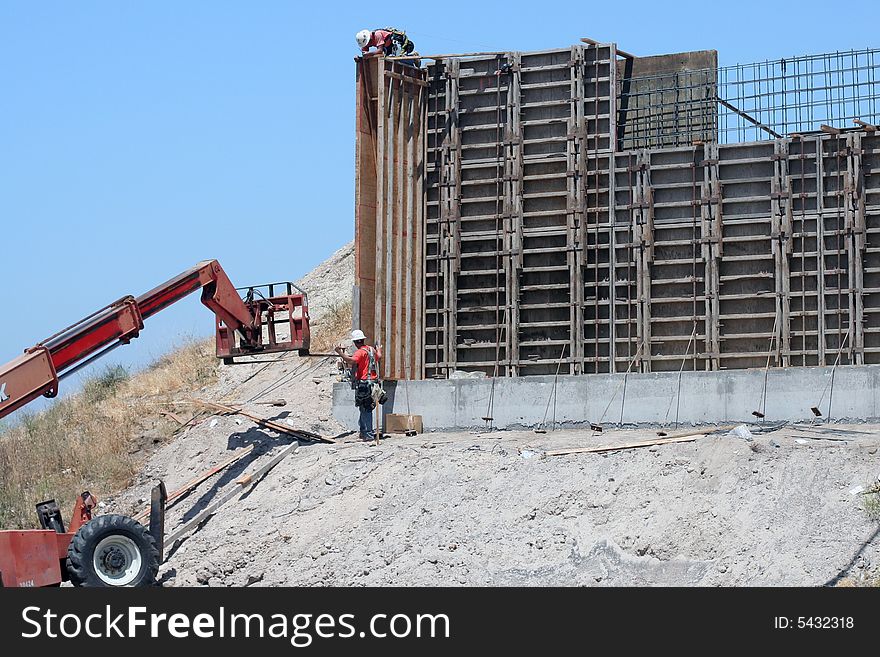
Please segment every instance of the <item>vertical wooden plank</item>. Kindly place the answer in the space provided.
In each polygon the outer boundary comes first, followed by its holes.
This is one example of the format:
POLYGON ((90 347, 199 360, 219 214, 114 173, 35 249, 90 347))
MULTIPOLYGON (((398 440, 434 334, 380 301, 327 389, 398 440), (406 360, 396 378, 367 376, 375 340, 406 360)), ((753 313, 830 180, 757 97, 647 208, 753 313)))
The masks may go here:
POLYGON ((399 379, 404 377, 402 365, 404 350, 404 337, 406 330, 401 315, 403 304, 403 291, 406 272, 410 270, 409 263, 404 261, 403 256, 404 242, 408 239, 406 227, 409 218, 405 213, 407 191, 410 187, 406 175, 408 151, 406 140, 407 114, 409 91, 403 81, 397 80, 398 94, 396 105, 397 111, 396 156, 396 178, 397 182, 395 210, 395 230, 393 234, 394 290, 393 307, 392 311, 395 361, 392 365, 392 378, 399 379))
POLYGON ((446 321, 444 351, 447 376, 456 367, 457 361, 456 339, 457 335, 457 273, 459 265, 459 218, 460 186, 459 177, 460 155, 460 130, 458 122, 458 86, 459 64, 457 58, 447 61, 446 74, 447 78, 446 87, 447 136, 444 142, 443 203, 444 218, 443 248, 444 257, 445 301, 444 314, 446 321))
POLYGON ((520 375, 520 356, 519 337, 520 311, 519 305, 520 293, 520 275, 523 265, 523 142, 521 96, 521 72, 522 62, 520 53, 514 53, 512 57, 513 71, 511 75, 510 93, 511 105, 509 109, 512 147, 510 160, 511 174, 511 256, 509 261, 510 273, 507 328, 509 337, 509 346, 508 360, 512 376, 520 375))
POLYGON ((773 345, 777 365, 788 365, 788 320, 789 314, 783 307, 788 305, 788 297, 785 293, 786 284, 788 280, 787 255, 785 247, 786 235, 784 227, 785 204, 783 197, 785 190, 785 178, 782 167, 785 156, 784 141, 778 140, 774 142, 773 165, 773 175, 770 180, 771 190, 771 206, 770 229, 771 251, 774 257, 774 271, 775 311, 773 345), (783 341, 779 336, 786 336, 783 341))
POLYGON ((701 204, 700 211, 701 257, 703 263, 704 295, 704 332, 703 351, 706 355, 705 362, 705 370, 712 369, 713 358, 714 332, 713 310, 717 294, 714 285, 714 270, 712 216, 711 160, 713 151, 712 144, 706 143, 703 148, 703 155, 705 163, 702 169, 702 179, 700 183, 701 204))
POLYGON ((825 281, 825 250, 824 239, 825 205, 824 199, 825 191, 825 168, 824 139, 820 136, 815 137, 817 182, 817 220, 816 224, 817 262, 816 268, 817 282, 817 303, 818 365, 827 365, 826 352, 826 336, 825 332, 826 316, 825 281))
POLYGON ((645 155, 646 166, 643 171, 643 192, 646 205, 646 213, 643 234, 643 268, 642 273, 644 277, 643 288, 644 303, 643 318, 644 323, 642 355, 644 359, 644 371, 651 372, 652 367, 651 280, 651 268, 654 258, 654 196, 651 182, 650 159, 650 152, 646 150, 645 155))
POLYGON ((405 166, 403 170, 404 196, 402 212, 402 237, 403 241, 401 259, 401 304, 398 309, 401 339, 401 362, 398 368, 400 379, 411 379, 412 334, 412 288, 413 266, 412 245, 414 212, 413 207, 413 189, 414 183, 412 170, 413 160, 412 134, 413 126, 413 104, 415 89, 413 84, 406 84, 407 92, 404 98, 404 136, 405 166))
MULTIPOLYGON (((582 218, 578 213, 580 190, 578 175, 579 158, 582 154, 582 146, 578 131, 578 108, 583 102, 583 95, 578 93, 583 76, 583 50, 577 46, 573 46, 570 51, 569 72, 570 84, 567 123, 566 168, 567 179, 566 212, 567 235, 566 243, 568 271, 573 273, 580 270, 581 261, 580 226, 582 218)), ((572 355, 583 342, 583 309, 577 298, 583 295, 581 279, 576 275, 569 275, 569 341, 567 352, 572 355)), ((574 373, 574 359, 569 356, 570 364, 562 372, 574 373)))
MULTIPOLYGON (((387 90, 386 150, 387 155, 386 166, 386 191, 383 239, 384 276, 377 281, 377 287, 384 286, 383 305, 384 316, 382 322, 381 330, 375 338, 385 340, 393 330, 392 318, 394 268, 393 258, 394 242, 393 238, 396 194, 398 185, 397 176, 397 160, 398 156, 396 143, 398 95, 395 91, 395 87, 393 78, 383 76, 387 90)), ((385 358, 383 364, 385 377, 391 377, 392 358, 385 358)))
POLYGON ((850 181, 851 189, 848 195, 852 209, 853 220, 851 261, 853 262, 850 283, 851 295, 853 302, 853 311, 851 321, 851 329, 854 340, 855 364, 865 364, 864 350, 865 346, 864 287, 864 272, 866 248, 865 197, 862 133, 855 133, 852 138, 850 169, 850 181))
POLYGON ((377 160, 378 139, 377 126, 378 117, 375 82, 377 61, 373 59, 361 60, 356 63, 357 122, 356 127, 355 220, 355 287, 352 312, 354 324, 372 330, 374 322, 374 303, 376 268, 376 229, 378 167, 377 160))
POLYGON ((374 322, 372 327, 366 327, 366 331, 370 331, 369 338, 374 341, 380 338, 383 328, 385 289, 384 284, 386 275, 385 254, 386 245, 384 228, 386 211, 387 185, 387 133, 388 111, 386 99, 385 64, 384 58, 376 58, 377 67, 376 74, 377 100, 377 186, 375 260, 374 322))
POLYGON ((782 287, 781 291, 782 299, 780 326, 782 330, 780 337, 780 347, 783 366, 787 367, 792 364, 791 353, 791 268, 790 264, 793 250, 793 210, 790 168, 789 164, 790 156, 790 139, 779 142, 780 159, 779 163, 780 169, 779 173, 784 201, 783 213, 781 219, 781 230, 784 237, 780 262, 782 287))
POLYGON ((723 222, 721 197, 722 193, 719 166, 720 150, 717 143, 713 143, 708 145, 710 154, 707 175, 709 183, 710 205, 710 242, 709 240, 711 273, 710 281, 711 289, 707 297, 712 303, 707 309, 707 322, 710 326, 712 335, 711 352, 712 369, 716 370, 720 369, 721 340, 720 335, 720 262, 723 255, 723 222))
POLYGON ((617 140, 617 100, 618 96, 617 67, 617 55, 616 44, 612 43, 609 47, 610 51, 609 58, 609 121, 608 188, 609 261, 608 291, 609 305, 609 372, 616 372, 617 313, 616 294, 617 253, 615 223, 616 187, 615 162, 614 154, 616 150, 617 140))
POLYGON ((428 145, 427 135, 428 89, 420 87, 417 100, 416 116, 418 120, 416 134, 413 143, 416 150, 415 162, 415 206, 416 210, 414 243, 415 263, 413 269, 416 277, 415 298, 414 306, 415 312, 415 343, 414 356, 415 362, 413 372, 417 380, 426 378, 425 353, 425 335, 426 321, 425 304, 426 276, 425 243, 427 212, 427 183, 426 168, 428 145))

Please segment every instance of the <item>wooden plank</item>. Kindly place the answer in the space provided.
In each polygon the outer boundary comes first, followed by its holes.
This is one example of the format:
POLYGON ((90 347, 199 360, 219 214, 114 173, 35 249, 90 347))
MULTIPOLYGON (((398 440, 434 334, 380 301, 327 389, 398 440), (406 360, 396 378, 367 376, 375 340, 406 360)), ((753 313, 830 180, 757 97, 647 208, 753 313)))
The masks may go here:
MULTIPOLYGON (((375 274, 373 294, 373 326, 367 329, 372 331, 371 340, 380 339, 383 331, 385 289, 384 284, 387 274, 384 256, 387 245, 385 241, 385 220, 387 200, 387 182, 388 158, 386 150, 388 140, 387 129, 387 113, 386 88, 384 75, 377 75, 377 194, 375 221, 375 274)), ((385 67, 384 60, 376 59, 378 70, 384 73, 385 67)))
POLYGON ((385 70, 385 76, 405 83, 411 83, 423 87, 427 87, 428 83, 420 78, 416 78, 402 75, 402 74, 391 71, 385 70))
MULTIPOLYGON (((255 446, 253 443, 244 448, 236 451, 228 458, 202 473, 189 481, 167 496, 166 503, 166 508, 170 507, 175 501, 183 496, 211 477, 237 462, 252 452, 255 446)), ((151 509, 149 507, 134 517, 139 523, 149 518, 151 509)))
MULTIPOLYGON (((394 281, 399 274, 394 265, 394 252, 398 245, 395 244, 394 233, 396 202, 399 184, 398 175, 398 157, 397 130, 400 124, 399 107, 402 93, 395 93, 395 86, 389 83, 387 91, 386 146, 387 159, 386 163, 387 181, 385 205, 383 253, 379 256, 384 258, 383 279, 377 279, 377 288, 384 285, 383 306, 380 312, 385 313, 381 330, 376 332, 375 341, 394 340, 394 328, 392 316, 394 281)), ((383 378, 391 377, 392 358, 382 359, 383 378)))
POLYGON ((254 472, 238 480, 233 484, 233 488, 222 495, 192 519, 174 530, 164 541, 164 548, 170 548, 178 540, 195 528, 214 514, 225 504, 245 491, 266 474, 291 453, 299 447, 299 443, 292 443, 284 448, 273 458, 254 472))
POLYGON ((818 365, 827 366, 825 323, 826 319, 825 313, 826 307, 825 284, 825 246, 824 242, 825 206, 824 200, 825 190, 825 168, 824 139, 818 135, 815 139, 816 156, 817 204, 816 215, 817 219, 816 226, 816 253, 817 299, 818 365))
POLYGON ((556 456, 587 453, 599 453, 640 448, 651 446, 694 441, 699 437, 722 431, 728 431, 740 425, 727 425, 713 428, 687 432, 667 437, 643 441, 631 442, 615 445, 608 445, 596 447, 563 449, 544 451, 545 456, 556 456))
POLYGON ((447 54, 425 55, 412 55, 385 57, 384 59, 388 61, 410 60, 417 59, 425 59, 438 60, 458 58, 479 57, 499 55, 505 54, 499 51, 500 52, 479 52, 459 53, 447 54))
MULTIPOLYGON (((582 138, 584 127, 582 117, 584 50, 583 46, 572 46, 569 72, 570 82, 569 97, 570 101, 567 119, 567 132, 569 136, 566 147, 566 257, 569 274, 569 339, 568 350, 569 354, 576 354, 584 341, 584 326, 582 300, 584 283, 581 275, 583 255, 582 231, 583 213, 579 211, 581 207, 581 194, 582 178, 579 174, 585 146, 582 138)), ((567 375, 579 372, 581 368, 580 363, 574 359, 568 365, 567 375)))
POLYGON ((616 282, 617 258, 617 244, 615 227, 616 219, 616 181, 614 151, 618 142, 617 131, 618 101, 617 55, 621 53, 625 57, 631 57, 617 50, 616 43, 610 43, 609 81, 610 95, 608 112, 610 116, 609 125, 609 145, 611 152, 608 156, 608 207, 609 231, 609 264, 608 291, 610 324, 609 329, 609 372, 616 372, 617 348, 617 305, 616 282))
POLYGON ((426 159, 428 151, 427 129, 428 121, 428 94, 427 89, 418 94, 418 133, 413 145, 416 150, 416 163, 415 200, 416 214, 414 242, 415 246, 415 262, 414 271, 416 275, 415 302, 414 308, 415 312, 415 357, 414 377, 423 380, 426 376, 426 355, 425 342, 426 314, 425 310, 426 290, 426 250, 425 232, 427 217, 427 196, 426 159))
POLYGON ((404 335, 407 329, 404 325, 402 317, 404 277, 407 271, 411 271, 409 264, 403 261, 403 249, 407 231, 406 223, 412 219, 411 213, 405 214, 406 200, 410 186, 407 177, 408 151, 406 137, 406 129, 408 121, 409 95, 401 85, 398 89, 396 104, 397 114, 395 160, 396 182, 392 238, 394 250, 392 256, 392 274, 391 279, 393 291, 389 340, 394 342, 388 345, 389 352, 393 354, 393 362, 388 362, 388 371, 387 378, 398 379, 403 378, 404 335))
POLYGON ((250 419, 258 424, 274 431, 313 441, 320 441, 332 444, 336 442, 334 439, 311 432, 294 428, 288 426, 259 416, 249 412, 239 407, 235 407, 195 398, 195 402, 228 414, 236 414, 241 415, 250 419))
POLYGON ((418 271, 417 245, 418 221, 417 205, 421 202, 421 190, 418 184, 420 173, 418 167, 419 156, 418 152, 420 128, 420 99, 423 92, 423 88, 413 88, 407 98, 405 134, 407 162, 405 171, 406 191, 404 206, 404 235, 402 307, 399 311, 403 343, 402 354, 402 362, 399 368, 400 377, 405 380, 412 379, 418 357, 415 348, 417 339, 416 332, 416 317, 417 295, 424 295, 421 283, 425 278, 424 274, 418 271))
POLYGON ((520 372, 519 328, 521 321, 520 296, 520 272, 523 268, 523 178, 524 172, 521 79, 522 81, 522 61, 520 53, 513 53, 510 58, 513 68, 511 75, 509 98, 511 148, 510 157, 511 187, 510 191, 511 199, 510 250, 508 296, 506 303, 508 309, 506 327, 508 338, 507 346, 508 350, 507 358, 510 376, 518 376, 520 372))
POLYGON ((376 219, 377 185, 379 170, 377 163, 377 120, 373 118, 377 104, 371 99, 374 93, 372 86, 376 75, 370 75, 371 69, 376 67, 377 61, 361 59, 356 66, 360 83, 357 87, 358 109, 356 135, 355 223, 355 289, 358 293, 353 305, 353 322, 369 331, 374 326, 374 289, 376 273, 376 219))
POLYGON ((447 71, 448 81, 446 94, 447 102, 447 116, 449 123, 449 143, 446 176, 444 182, 448 205, 447 228, 448 249, 447 254, 447 293, 445 298, 447 314, 445 361, 448 365, 447 374, 456 368, 457 362, 456 338, 457 334, 457 274, 460 267, 460 208, 461 192, 460 177, 461 155, 461 131, 458 118, 459 100, 459 62, 455 60, 448 63, 447 71))

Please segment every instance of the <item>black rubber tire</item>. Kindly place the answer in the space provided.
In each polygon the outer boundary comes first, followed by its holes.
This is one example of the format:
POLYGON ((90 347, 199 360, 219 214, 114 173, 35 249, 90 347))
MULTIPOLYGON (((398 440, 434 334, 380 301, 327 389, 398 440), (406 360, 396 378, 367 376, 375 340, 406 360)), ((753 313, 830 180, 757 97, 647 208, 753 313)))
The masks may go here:
POLYGON ((121 535, 130 539, 136 547, 141 557, 141 565, 139 571, 132 581, 124 586, 133 587, 142 587, 154 585, 159 565, 159 554, 153 538, 145 527, 131 517, 115 514, 109 514, 96 517, 82 526, 73 537, 68 547, 67 569, 70 580, 74 586, 91 587, 113 587, 114 585, 105 581, 96 573, 93 560, 95 550, 101 541, 110 536, 121 535))

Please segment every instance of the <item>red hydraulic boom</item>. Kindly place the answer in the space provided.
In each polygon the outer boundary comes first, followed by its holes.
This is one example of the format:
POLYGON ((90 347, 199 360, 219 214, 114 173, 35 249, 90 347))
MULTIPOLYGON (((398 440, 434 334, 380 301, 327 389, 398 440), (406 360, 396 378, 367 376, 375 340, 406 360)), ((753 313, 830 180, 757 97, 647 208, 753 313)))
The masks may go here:
POLYGON ((41 396, 54 397, 57 393, 60 380, 112 350, 138 336, 147 318, 195 291, 202 289, 201 301, 216 315, 216 355, 228 363, 235 362, 233 357, 295 350, 307 355, 310 341, 307 295, 292 283, 280 283, 248 288, 242 297, 217 260, 203 262, 139 297, 127 296, 107 306, 25 351, 23 355, 0 367, 0 419, 41 396))

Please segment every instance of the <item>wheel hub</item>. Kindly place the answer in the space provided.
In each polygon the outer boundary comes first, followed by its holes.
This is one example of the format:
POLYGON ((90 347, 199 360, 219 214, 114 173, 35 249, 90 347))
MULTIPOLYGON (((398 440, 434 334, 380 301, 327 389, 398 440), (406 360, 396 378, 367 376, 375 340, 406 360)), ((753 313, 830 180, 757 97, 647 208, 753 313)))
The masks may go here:
POLYGON ((93 558, 94 570, 98 577, 107 584, 113 586, 128 586, 136 579, 143 562, 143 558, 135 542, 127 536, 120 534, 106 536, 96 547, 93 558))
POLYGON ((122 569, 126 563, 125 555, 115 546, 106 551, 103 559, 108 570, 115 573, 122 569))

